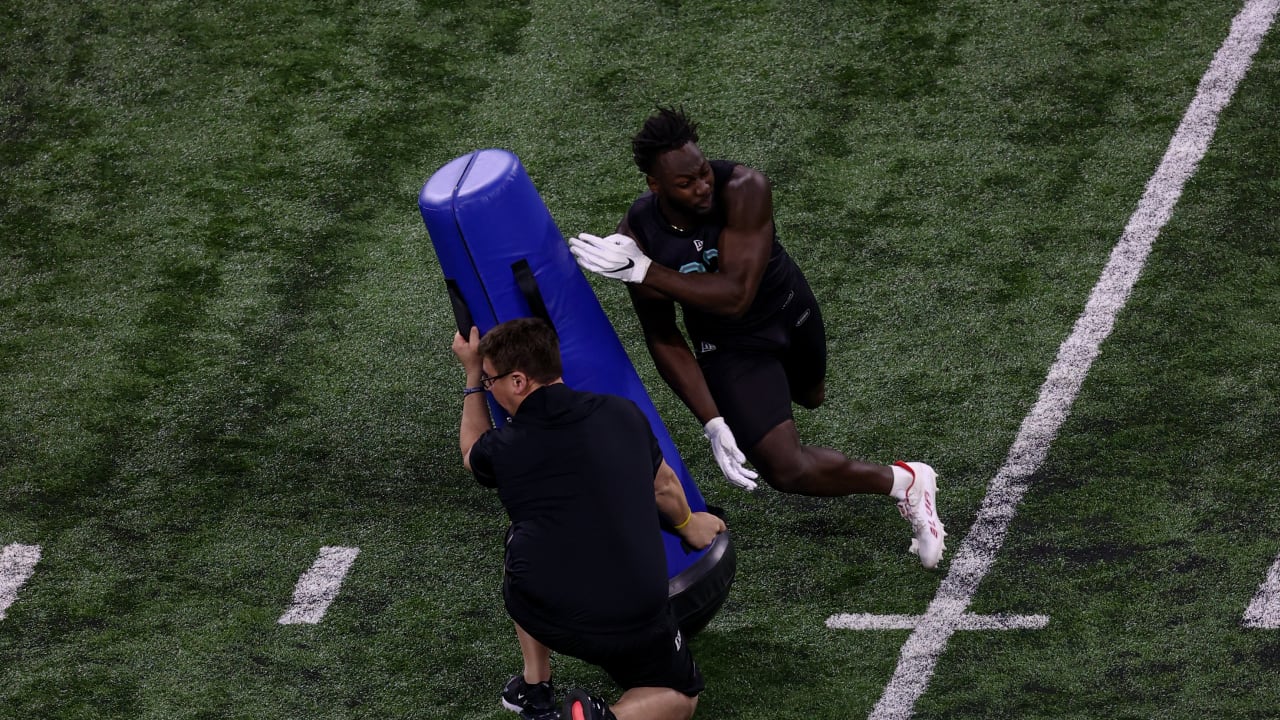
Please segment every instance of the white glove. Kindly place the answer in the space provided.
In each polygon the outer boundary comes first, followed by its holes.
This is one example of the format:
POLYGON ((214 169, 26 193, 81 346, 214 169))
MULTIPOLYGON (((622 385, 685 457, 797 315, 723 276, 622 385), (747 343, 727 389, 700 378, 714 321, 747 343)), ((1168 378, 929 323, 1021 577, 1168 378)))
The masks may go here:
POLYGON ((609 278, 631 283, 639 283, 644 280, 652 260, 644 255, 633 239, 618 232, 603 238, 582 232, 578 237, 568 239, 571 251, 582 268, 609 278))
POLYGON ((704 426, 704 433, 711 443, 713 454, 725 477, 731 484, 752 492, 758 487, 754 480, 758 475, 744 466, 745 456, 738 447, 734 436, 722 417, 715 417, 704 426))

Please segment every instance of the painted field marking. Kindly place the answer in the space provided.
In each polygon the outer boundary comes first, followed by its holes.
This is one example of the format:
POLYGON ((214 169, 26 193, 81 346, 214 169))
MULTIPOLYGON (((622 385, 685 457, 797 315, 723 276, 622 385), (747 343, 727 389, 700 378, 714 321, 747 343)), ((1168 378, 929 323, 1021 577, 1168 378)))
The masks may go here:
POLYGON ((1280 557, 1277 557, 1266 578, 1246 610, 1242 623, 1245 627, 1263 629, 1280 629, 1280 557))
POLYGON ((295 588, 291 605, 279 619, 277 624, 316 624, 322 619, 332 601, 336 598, 341 585, 359 552, 359 548, 337 547, 321 547, 317 559, 310 569, 301 576, 295 588))
MULTIPOLYGON (((895 673, 869 717, 874 720, 911 718, 915 704, 927 687, 939 658, 952 634, 962 626, 979 583, 990 570, 1033 473, 1040 467, 1117 315, 1124 306, 1160 230, 1166 224, 1185 185, 1205 153, 1215 131, 1219 115, 1235 91, 1274 20, 1280 0, 1250 0, 1232 22, 1230 34, 1218 50, 1178 128, 1127 225, 1070 336, 1063 342, 1034 407, 1024 420, 1004 465, 991 483, 970 532, 955 555, 934 599, 922 616, 912 616, 913 631, 903 647, 895 673)), ((829 625, 842 616, 831 616, 829 625)))
MULTIPOLYGON (((827 627, 834 629, 863 630, 914 630, 921 622, 924 616, 911 615, 841 614, 830 617, 827 621, 827 627)), ((1001 630, 1042 629, 1048 624, 1049 618, 1045 615, 978 615, 964 612, 957 618, 955 630, 1001 630)))
POLYGON ((0 553, 0 621, 5 618, 8 609, 17 598, 17 591, 31 576, 41 556, 41 546, 14 544, 9 544, 0 553))

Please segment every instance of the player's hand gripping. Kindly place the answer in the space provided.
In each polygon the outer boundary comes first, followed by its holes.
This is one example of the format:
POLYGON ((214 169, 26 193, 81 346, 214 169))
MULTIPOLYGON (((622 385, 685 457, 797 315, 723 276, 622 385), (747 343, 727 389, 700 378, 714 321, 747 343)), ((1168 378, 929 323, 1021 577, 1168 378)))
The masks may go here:
POLYGON ((633 239, 620 233, 616 233, 603 238, 586 233, 582 233, 575 238, 569 238, 570 250, 582 268, 609 278, 631 283, 643 282, 652 261, 642 252, 633 239))
POLYGON ((744 467, 745 455, 738 447, 734 436, 722 417, 715 417, 704 426, 704 434, 711 443, 713 454, 725 477, 732 484, 751 492, 757 488, 757 483, 753 481, 758 477, 757 473, 744 467))

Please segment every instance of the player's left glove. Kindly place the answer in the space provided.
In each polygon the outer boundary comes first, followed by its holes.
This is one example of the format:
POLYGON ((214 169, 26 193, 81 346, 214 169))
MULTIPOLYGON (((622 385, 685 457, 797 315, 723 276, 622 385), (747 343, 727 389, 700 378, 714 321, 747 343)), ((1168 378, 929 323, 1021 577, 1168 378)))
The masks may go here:
POLYGON ((755 490, 758 484, 753 481, 758 477, 757 473, 745 467, 745 456, 738 447, 734 436, 722 417, 715 417, 704 426, 704 434, 711 443, 714 457, 726 478, 731 484, 749 491, 755 490))
POLYGON ((620 233, 616 233, 603 238, 582 232, 578 237, 568 239, 572 253, 582 268, 609 278, 631 283, 643 282, 652 261, 642 252, 633 239, 620 233))

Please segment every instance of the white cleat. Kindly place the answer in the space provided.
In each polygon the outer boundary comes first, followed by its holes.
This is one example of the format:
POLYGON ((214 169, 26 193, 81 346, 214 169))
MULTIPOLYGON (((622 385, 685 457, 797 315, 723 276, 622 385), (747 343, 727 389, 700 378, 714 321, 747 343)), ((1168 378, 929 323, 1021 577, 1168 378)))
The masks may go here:
POLYGON ((923 566, 928 569, 936 568, 945 549, 945 531, 936 509, 937 473, 925 463, 897 461, 895 465, 908 471, 913 476, 913 480, 906 490, 906 497, 897 503, 900 512, 912 525, 914 537, 909 548, 910 552, 918 555, 923 566))

